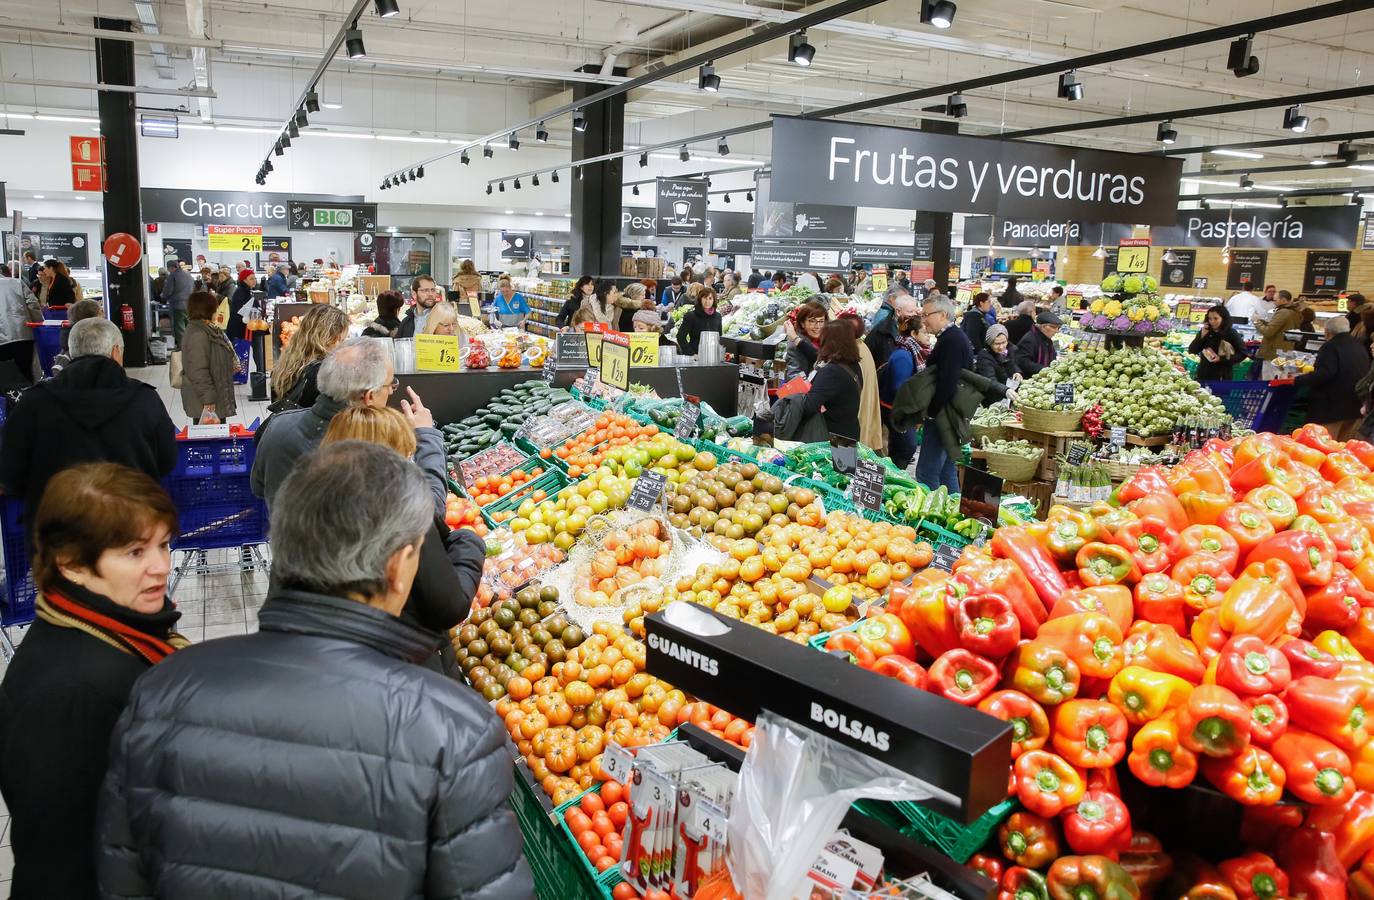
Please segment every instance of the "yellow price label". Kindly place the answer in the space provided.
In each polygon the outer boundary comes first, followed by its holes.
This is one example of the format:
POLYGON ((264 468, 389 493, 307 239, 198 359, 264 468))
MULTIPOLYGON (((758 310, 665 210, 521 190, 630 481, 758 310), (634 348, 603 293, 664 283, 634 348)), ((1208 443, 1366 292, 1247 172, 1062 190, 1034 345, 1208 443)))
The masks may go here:
POLYGON ((874 274, 872 280, 874 293, 885 293, 888 288, 888 275, 884 273, 874 274))
POLYGON ((472 293, 468 293, 468 303, 472 317, 480 319, 481 315, 480 301, 476 295, 472 293))
POLYGON ((655 333, 633 333, 628 335, 630 356, 630 367, 652 367, 658 364, 659 335, 655 333))
POLYGON ((455 335, 437 335, 421 334, 414 337, 416 367, 417 371, 447 372, 460 372, 460 346, 459 337, 455 335))
POLYGON ((1149 267, 1150 246, 1128 246, 1122 245, 1119 249, 1117 268, 1118 274, 1137 274, 1147 272, 1149 267))
POLYGON ((601 349, 601 378, 602 382, 612 387, 627 391, 629 387, 630 347, 612 342, 603 342, 601 349))
POLYGON ((1201 323, 1205 321, 1208 310, 1206 309, 1194 309, 1191 311, 1190 318, 1191 322, 1196 323, 1201 323))
POLYGON ((587 348, 588 367, 597 368, 601 367, 602 342, 602 334, 595 332, 585 332, 587 348))
POLYGON ((1074 292, 1066 294, 1066 307, 1071 310, 1079 310, 1083 308, 1083 302, 1084 298, 1081 293, 1074 292))
POLYGON ((210 225, 207 228, 208 249, 213 252, 261 252, 263 247, 262 226, 210 225))

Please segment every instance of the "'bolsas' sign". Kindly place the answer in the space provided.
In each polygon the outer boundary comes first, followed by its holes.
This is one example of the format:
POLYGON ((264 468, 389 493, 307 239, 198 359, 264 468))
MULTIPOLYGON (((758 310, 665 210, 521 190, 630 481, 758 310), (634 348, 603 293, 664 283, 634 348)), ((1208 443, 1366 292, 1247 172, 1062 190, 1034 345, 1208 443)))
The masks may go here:
POLYGON ((870 207, 982 213, 1008 217, 1048 216, 1055 219, 1171 225, 1176 220, 1181 159, 877 126, 773 116, 772 199, 870 207))
POLYGON ((1151 227, 1151 241, 1158 246, 1252 247, 1269 248, 1354 249, 1360 218, 1360 207, 1340 206, 1277 209, 1179 210, 1175 222, 1168 226, 1151 227))

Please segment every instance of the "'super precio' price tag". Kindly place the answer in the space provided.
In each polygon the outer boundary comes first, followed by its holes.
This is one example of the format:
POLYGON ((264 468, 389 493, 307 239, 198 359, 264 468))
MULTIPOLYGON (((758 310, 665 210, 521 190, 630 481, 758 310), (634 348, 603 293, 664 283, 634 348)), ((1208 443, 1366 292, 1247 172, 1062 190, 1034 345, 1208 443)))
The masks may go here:
POLYGON ((630 752, 615 742, 608 742, 604 748, 601 762, 602 770, 613 780, 624 783, 629 779, 633 762, 633 757, 630 752))
POLYGON ((602 379, 608 386, 623 390, 629 390, 630 351, 629 346, 610 341, 603 341, 601 345, 601 363, 602 379))
POLYGON ((655 333, 635 333, 627 335, 630 346, 630 367, 656 367, 658 363, 659 334, 655 333))

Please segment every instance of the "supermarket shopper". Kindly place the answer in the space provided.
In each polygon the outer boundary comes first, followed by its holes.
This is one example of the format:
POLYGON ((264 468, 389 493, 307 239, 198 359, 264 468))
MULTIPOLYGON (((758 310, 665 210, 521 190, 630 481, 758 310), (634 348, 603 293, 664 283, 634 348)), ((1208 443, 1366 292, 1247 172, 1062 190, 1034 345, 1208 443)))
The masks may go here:
POLYGON ((1026 377, 1032 376, 1053 363, 1057 357, 1057 351, 1053 339, 1062 327, 1062 321, 1058 315, 1049 311, 1042 311, 1036 316, 1035 324, 1015 346, 1019 370, 1026 377))
POLYGON ((109 463, 93 463, 67 469, 52 479, 38 511, 33 575, 39 592, 36 618, 10 663, 0 686, 0 792, 9 811, 14 870, 9 896, 17 900, 50 900, 97 897, 96 831, 97 803, 108 760, 109 737, 125 707, 136 679, 187 642, 173 630, 180 615, 166 595, 171 553, 168 542, 177 527, 177 513, 167 493, 148 475, 109 463))
POLYGON ((289 296, 292 292, 288 280, 289 266, 285 264, 279 264, 268 278, 266 290, 266 299, 271 300, 289 296))
POLYGON ((412 279, 411 290, 415 302, 403 320, 397 335, 398 338, 413 338, 416 333, 424 333, 426 321, 434 305, 444 298, 432 276, 420 275, 412 279))
POLYGON ((272 515, 273 581, 255 634, 206 642, 172 655, 138 682, 113 733, 97 823, 96 869, 104 897, 231 897, 241 900, 310 896, 374 900, 457 897, 479 900, 523 900, 535 896, 517 822, 508 802, 514 781, 505 727, 482 698, 461 683, 416 664, 435 652, 443 638, 400 617, 416 577, 422 543, 434 513, 422 472, 391 449, 349 440, 321 449, 287 481, 272 515))
POLYGON ((799 376, 808 377, 816 365, 821 337, 829 317, 826 307, 817 301, 808 301, 797 308, 787 323, 788 335, 796 335, 787 350, 784 380, 790 380, 799 376))
POLYGON ((1190 353, 1196 354, 1200 357, 1195 377, 1200 382, 1232 380, 1234 364, 1245 359, 1245 342, 1235 328, 1228 308, 1223 304, 1218 304, 1209 309, 1199 332, 1188 348, 1190 353))
POLYGON ((249 482, 254 495, 263 498, 271 511, 278 490, 302 458, 316 449, 334 415, 349 405, 385 406, 397 386, 391 350, 382 342, 362 337, 346 341, 327 356, 319 369, 319 397, 310 408, 275 413, 266 420, 255 435, 257 450, 249 482))
POLYGON ((623 291, 617 291, 618 296, 612 301, 618 311, 612 318, 610 323, 615 330, 622 332, 628 332, 633 330, 633 317, 636 312, 642 309, 656 309, 656 304, 648 295, 645 287, 642 283, 637 282, 626 285, 623 291))
POLYGON ((679 300, 685 295, 685 290, 681 277, 674 277, 662 290, 659 301, 661 305, 669 307, 676 307, 679 300))
MULTIPOLYGON (((180 349, 187 321, 186 303, 194 289, 194 279, 184 263, 173 262, 159 297, 169 308, 172 320, 173 338, 176 348, 180 349)), ((54 301, 49 299, 49 306, 54 301)))
POLYGON ((452 286, 453 290, 465 292, 470 298, 477 299, 482 289, 481 277, 476 268, 472 259, 464 259, 460 262, 458 272, 453 276, 452 286))
POLYGON ((897 301, 897 320, 901 339, 889 357, 888 363, 879 372, 879 391, 883 422, 886 432, 888 455, 899 468, 905 470, 915 457, 917 442, 915 428, 897 429, 891 421, 891 408, 898 390, 923 367, 926 350, 917 339, 922 327, 920 308, 914 298, 904 297, 897 301))
POLYGON ((238 357, 227 335, 213 321, 220 301, 214 294, 204 291, 192 293, 187 305, 188 321, 183 344, 183 379, 181 388, 182 408, 193 424, 222 424, 237 413, 233 378, 238 368, 238 357))
POLYGON ((387 338, 393 338, 399 330, 401 322, 399 315, 404 305, 404 300, 398 291, 383 291, 378 294, 377 301, 378 315, 363 331, 364 336, 387 338))
MULTIPOLYGON (((1262 339, 1256 357, 1263 361, 1261 378, 1268 380, 1282 377, 1282 373, 1273 363, 1280 353, 1293 349, 1294 344, 1285 337, 1286 332, 1297 330, 1301 322, 1302 305, 1296 302, 1289 291, 1284 290, 1277 293, 1277 305, 1267 320, 1256 325, 1256 330, 1262 339)), ((1234 308, 1228 303, 1228 308, 1235 314, 1234 308)))
POLYGON ((662 320, 657 310, 640 310, 634 314, 632 324, 634 333, 650 333, 659 334, 659 346, 675 346, 674 342, 662 333, 662 320))
POLYGON ((883 302, 874 313, 868 332, 864 339, 872 354, 876 365, 880 368, 885 365, 900 336, 896 319, 896 302, 899 297, 909 296, 909 292, 903 289, 894 282, 884 298, 883 302))
POLYGON ((350 323, 347 314, 335 307, 325 304, 313 305, 301 319, 298 328, 287 344, 271 375, 271 386, 275 401, 268 409, 274 413, 295 409, 311 408, 318 396, 317 376, 324 357, 347 337, 350 323))
POLYGON ((1240 282, 1241 290, 1226 301, 1226 306, 1233 318, 1243 319, 1251 324, 1264 317, 1268 310, 1266 299, 1273 300, 1273 294, 1266 290, 1266 298, 1262 298, 1251 291, 1251 283, 1248 279, 1244 279, 1240 282))
POLYGON ((1357 387, 1370 371, 1371 359, 1365 344, 1352 336, 1348 320, 1341 316, 1331 316, 1324 323, 1325 341, 1316 354, 1313 371, 1296 377, 1293 381, 1297 387, 1308 389, 1310 399, 1305 422, 1323 424, 1336 440, 1346 440, 1356 437, 1364 398, 1357 393, 1357 387))
POLYGON ((732 304, 735 298, 744 292, 739 273, 729 272, 725 275, 724 282, 724 294, 721 300, 722 304, 732 304))
POLYGON ((694 306, 683 317, 679 325, 678 336, 678 346, 683 355, 696 356, 699 350, 701 334, 708 332, 720 333, 722 329, 722 317, 716 306, 716 296, 709 288, 704 288, 698 293, 694 306))
POLYGON ((1010 343, 1007 327, 999 324, 988 328, 985 336, 984 345, 978 348, 975 363, 975 371, 993 382, 983 396, 984 405, 990 405, 1006 398, 1015 399, 1015 391, 1023 377, 1019 370, 1016 347, 1010 343))
MULTIPOLYGON (((0 390, 25 388, 33 384, 34 360, 34 329, 28 327, 28 322, 41 320, 41 310, 37 297, 31 293, 22 278, 10 277, 8 268, 0 265, 0 390)), ((69 316, 77 304, 69 308, 69 316)))
POLYGON ((525 297, 514 289, 513 284, 509 276, 502 275, 498 282, 498 291, 494 301, 496 313, 502 325, 506 327, 520 327, 530 310, 528 303, 525 297))
POLYGON ((817 366, 811 378, 811 389, 805 396, 805 413, 808 418, 820 414, 833 442, 851 446, 860 439, 860 401, 863 377, 859 366, 860 354, 854 328, 849 322, 837 319, 826 323, 820 341, 817 366))
POLYGON ((1034 299, 1026 299, 1019 304, 1016 309, 1017 314, 1006 322, 1009 339, 1013 346, 1018 344, 1034 327, 1036 323, 1036 305, 1034 299))
POLYGON ((428 317, 423 332, 425 334, 455 336, 460 335, 457 308, 446 301, 435 304, 428 317))
POLYGON ((63 329, 63 350, 54 359, 50 367, 51 377, 56 377, 71 362, 70 341, 70 327, 85 319, 91 318, 104 317, 104 310, 102 305, 99 301, 92 299, 84 299, 68 307, 67 320, 68 326, 63 329))
POLYGON ((69 334, 70 361, 60 374, 25 391, 10 410, 0 448, 0 482, 7 493, 24 498, 26 528, 30 534, 39 503, 48 482, 60 471, 85 462, 114 462, 159 479, 171 473, 177 459, 175 428, 154 386, 129 378, 123 366, 123 337, 117 326, 102 317, 93 317, 76 323, 69 334))
POLYGON ((922 310, 925 331, 936 335, 936 341, 927 363, 927 369, 933 369, 934 390, 925 409, 926 418, 916 465, 916 479, 933 490, 942 484, 952 492, 958 491, 959 485, 954 453, 961 442, 947 439, 961 423, 967 428, 967 420, 956 407, 955 402, 963 371, 974 367, 974 353, 966 334, 953 324, 954 311, 952 303, 946 298, 925 303, 922 310))
POLYGON ((1354 334, 1361 323, 1364 311, 1373 308, 1362 293, 1355 292, 1349 295, 1346 300, 1347 318, 1354 334))
POLYGON ((973 296, 969 307, 961 320, 960 325, 974 348, 984 348, 988 327, 987 314, 992 305, 990 295, 983 290, 973 296))
POLYGON ((556 317, 555 326, 561 329, 571 327, 574 315, 582 308, 593 300, 596 292, 596 282, 592 277, 583 275, 576 283, 569 297, 564 303, 556 317))
POLYGON ((1004 308, 1010 309, 1015 307, 1022 303, 1025 298, 1022 296, 1017 288, 1018 280, 1016 276, 1009 276, 1004 290, 999 299, 1000 305, 1004 308))
POLYGON ((864 319, 856 313, 846 312, 839 315, 838 320, 847 322, 854 328, 859 354, 859 367, 862 384, 859 407, 859 437, 861 442, 881 455, 886 454, 886 441, 881 409, 877 371, 869 349, 863 342, 864 332, 864 319))
POLYGON ((263 306, 254 295, 257 284, 256 274, 250 269, 241 269, 237 278, 237 283, 230 298, 230 312, 227 333, 233 341, 250 340, 253 363, 256 371, 261 372, 265 371, 264 366, 265 331, 257 330, 250 332, 247 328, 248 320, 265 321, 266 315, 263 306))

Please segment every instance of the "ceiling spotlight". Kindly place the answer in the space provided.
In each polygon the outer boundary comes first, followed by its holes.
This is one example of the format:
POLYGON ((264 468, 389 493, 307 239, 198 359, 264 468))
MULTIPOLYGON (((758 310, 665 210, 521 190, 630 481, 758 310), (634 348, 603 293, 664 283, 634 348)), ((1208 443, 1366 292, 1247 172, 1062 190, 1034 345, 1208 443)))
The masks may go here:
POLYGON ((1257 56, 1253 55, 1253 48, 1254 34, 1236 38, 1230 46, 1228 57, 1227 66, 1237 78, 1241 78, 1258 73, 1260 66, 1257 56))
POLYGON ((585 132, 588 126, 586 115, 582 110, 578 109, 573 111, 573 117, 572 124, 573 130, 580 132, 585 132))
POLYGON ((308 116, 304 107, 297 109, 294 118, 295 124, 299 127, 304 127, 308 126, 308 116))
POLYGON ((284 155, 284 149, 283 144, 281 139, 278 139, 274 146, 273 150, 276 156, 280 156, 284 155))
POLYGON ((355 21, 352 27, 347 30, 345 36, 346 52, 349 59, 360 59, 366 56, 362 33, 357 27, 357 22, 355 21))
POLYGON ((532 175, 532 186, 537 187, 540 185, 538 174, 532 175))
POLYGON ((313 89, 307 93, 305 101, 305 110, 313 114, 319 112, 320 107, 317 93, 313 89))
POLYGON ((1178 134, 1177 130, 1173 128, 1171 121, 1164 121, 1158 126, 1157 133, 1157 140, 1162 143, 1167 145, 1174 144, 1178 138, 1178 134))
POLYGON ((584 179, 584 174, 583 167, 579 166, 573 170, 576 180, 580 181, 584 179))
POLYGON ((551 181, 556 184, 559 183, 560 179, 557 169, 551 172, 551 181))
POLYGON ((1325 166, 1330 164, 1331 160, 1320 156, 1318 157, 1314 157, 1309 160, 1309 165, 1316 166, 1325 166))
POLYGON ((1348 140, 1339 144, 1334 156, 1341 162, 1348 165, 1355 163, 1358 159, 1358 152, 1348 140))
POLYGON ((290 138, 294 138, 299 136, 299 127, 294 117, 289 119, 288 119, 286 131, 290 138))
POLYGON ((1351 205, 1361 205, 1361 201, 1360 196, 1358 192, 1351 192, 1348 196, 1351 205))
POLYGON ((383 179, 381 186, 382 190, 388 189, 391 185, 391 180, 389 176, 383 179))
POLYGON ((483 154, 484 158, 491 158, 494 156, 494 152, 489 144, 484 144, 483 150, 483 154))
POLYGON ((471 160, 469 155, 467 151, 463 150, 460 155, 460 161, 462 165, 470 165, 471 160))
POLYGON ((962 118, 968 116, 968 108, 963 96, 961 93, 955 93, 948 96, 945 108, 945 114, 953 118, 962 118))
POLYGON ((632 193, 635 197, 640 195, 640 190, 638 185, 632 185, 632 193))
POLYGON ((815 52, 815 47, 807 42, 806 30, 795 33, 790 39, 788 55, 788 61, 803 67, 810 66, 814 58, 815 52))
POLYGON ((420 178, 424 176, 424 168, 422 164, 421 166, 417 167, 414 173, 414 178, 420 178))
POLYGON ((718 141, 718 151, 719 155, 724 156, 728 155, 730 151, 725 135, 722 135, 718 141))
POLYGON ((516 132, 511 132, 508 138, 508 146, 511 151, 519 151, 520 144, 516 132))
POLYGON ((264 160, 264 168, 268 173, 272 172, 274 168, 273 164, 270 159, 264 160))
POLYGON ((1177 254, 1176 255, 1172 249, 1167 249, 1162 257, 1162 262, 1167 265, 1175 265, 1179 260, 1177 254))
POLYGON ((952 25, 957 9, 956 4, 950 0, 922 0, 920 18, 920 23, 929 24, 940 29, 948 29, 952 25))
POLYGON ((1299 134, 1304 133, 1308 130, 1309 122, 1309 117, 1303 114, 1301 110, 1301 104, 1297 104, 1285 110, 1283 121, 1283 128, 1299 134))
POLYGON ((291 145, 291 137, 293 136, 288 128, 288 130, 282 133, 279 139, 280 144, 284 148, 289 148, 291 145))
POLYGON ((549 139, 549 134, 545 126, 545 123, 541 121, 538 125, 536 131, 536 141, 542 143, 547 143, 549 139))
POLYGON ((1252 191, 1255 185, 1252 179, 1247 175, 1242 175, 1239 181, 1239 186, 1242 191, 1252 191))
POLYGON ((639 158, 639 167, 644 168, 648 166, 649 162, 649 155, 647 151, 642 153, 639 158))
POLYGON ((519 178, 515 178, 513 186, 515 190, 520 190, 522 186, 519 178))
POLYGON ((700 67, 698 86, 700 90, 711 92, 718 92, 721 83, 721 79, 714 71, 713 62, 709 61, 700 67))
POLYGON ((754 195, 751 189, 746 195, 746 199, 749 203, 754 201, 754 195))
POLYGON ((686 144, 683 144, 680 149, 679 156, 680 161, 685 162, 690 161, 690 154, 686 144))
POLYGON ((486 188, 486 194, 490 196, 493 192, 492 186, 489 182, 486 188))
POLYGON ((374 0, 376 14, 380 17, 385 18, 394 16, 399 13, 399 9, 396 0, 374 0))
POLYGON ((405 172, 399 173, 398 179, 399 183, 404 183, 408 180, 405 172))
POLYGON ((505 192, 505 185, 503 180, 498 183, 498 188, 499 192, 505 192))
POLYGON ((1082 100, 1084 94, 1084 87, 1077 77, 1075 69, 1072 69, 1060 76, 1058 87, 1058 98, 1074 101, 1082 100))
POLYGON ((727 205, 731 203, 731 197, 729 193, 724 194, 724 201, 727 205))
POLYGON ((1288 198, 1284 195, 1279 195, 1277 201, 1281 208, 1288 208, 1289 204, 1288 198))

